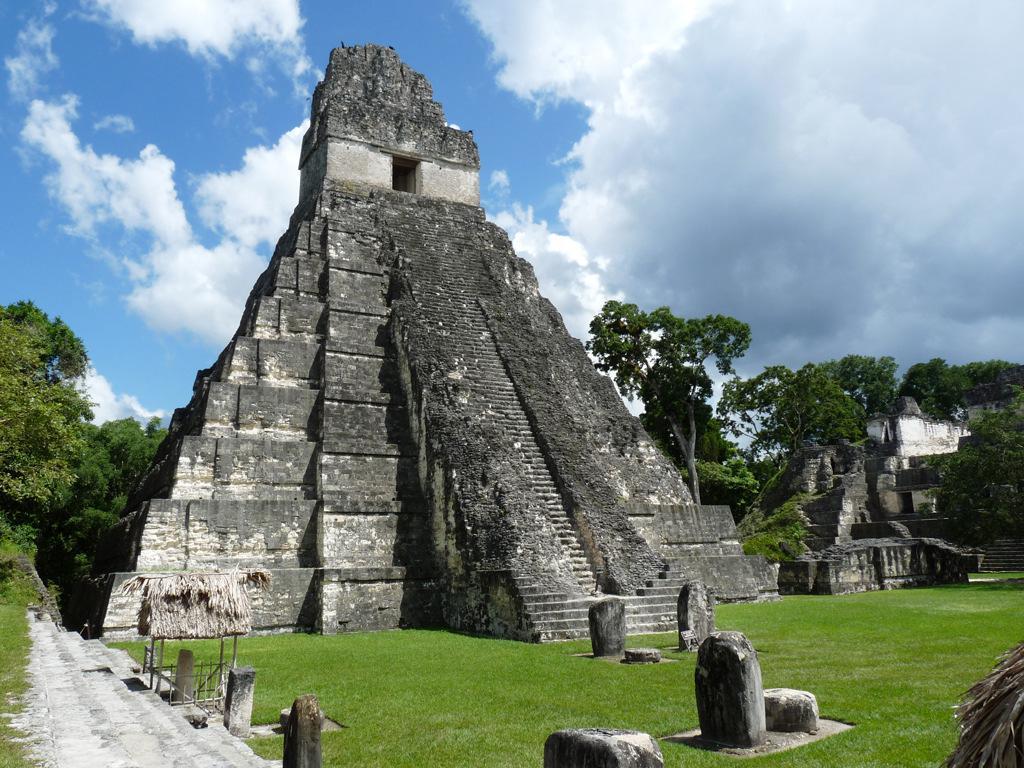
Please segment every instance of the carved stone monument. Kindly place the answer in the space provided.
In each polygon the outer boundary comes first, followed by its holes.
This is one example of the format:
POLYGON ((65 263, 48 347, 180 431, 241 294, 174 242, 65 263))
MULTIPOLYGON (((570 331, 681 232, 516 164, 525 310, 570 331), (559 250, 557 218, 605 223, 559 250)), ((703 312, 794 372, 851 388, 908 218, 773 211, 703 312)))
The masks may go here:
POLYGON ((684 651, 697 651, 702 642, 715 630, 714 599, 702 582, 688 582, 680 589, 677 605, 677 624, 679 639, 679 650, 684 651))
POLYGON ((624 600, 608 597, 590 605, 588 616, 592 649, 594 657, 622 657, 624 653, 626 634, 626 610, 624 600))
POLYGON ((250 734, 255 682, 255 669, 251 667, 242 667, 229 669, 225 700, 223 721, 225 726, 232 735, 241 738, 248 738, 250 734))
POLYGON ((713 633, 700 645, 695 673, 697 707, 702 739, 726 745, 744 748, 756 747, 764 743, 766 736, 765 706, 760 667, 756 652, 743 633, 729 631, 713 633))

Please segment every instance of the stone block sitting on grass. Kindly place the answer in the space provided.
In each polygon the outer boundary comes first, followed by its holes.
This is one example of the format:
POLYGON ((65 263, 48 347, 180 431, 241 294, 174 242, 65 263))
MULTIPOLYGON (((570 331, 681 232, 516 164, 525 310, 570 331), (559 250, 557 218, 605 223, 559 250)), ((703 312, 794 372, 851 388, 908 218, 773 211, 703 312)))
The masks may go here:
POLYGON ((768 731, 787 732, 801 732, 812 733, 818 730, 819 713, 816 698, 811 692, 785 688, 772 688, 764 691, 764 699, 766 723, 768 731))
POLYGON ((549 736, 544 747, 544 768, 580 768, 584 767, 603 768, 663 768, 664 762, 661 751, 655 739, 648 734, 633 730, 591 729, 573 729, 556 732, 549 736))

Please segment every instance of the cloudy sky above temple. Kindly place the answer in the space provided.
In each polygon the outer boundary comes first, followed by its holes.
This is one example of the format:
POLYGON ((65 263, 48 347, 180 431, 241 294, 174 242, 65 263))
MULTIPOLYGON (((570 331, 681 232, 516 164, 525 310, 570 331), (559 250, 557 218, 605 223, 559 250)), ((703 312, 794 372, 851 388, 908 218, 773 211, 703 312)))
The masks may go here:
POLYGON ((169 3, 150 0, 0 3, 0 55, 4 63, 0 116, 1 304, 27 298, 66 320, 84 339, 95 366, 88 382, 100 419, 166 413, 187 401, 196 369, 209 365, 235 329, 245 297, 284 228, 297 196, 297 154, 311 91, 333 45, 386 43, 430 79, 450 121, 473 130, 481 150, 483 203, 490 217, 506 228, 577 337, 607 297, 623 298, 649 308, 665 304, 684 316, 727 313, 751 323, 755 342, 742 367, 750 374, 771 363, 794 365, 854 353, 895 356, 904 366, 939 355, 955 362, 996 357, 1019 360, 1024 328, 1024 218, 1018 213, 1024 193, 1023 5, 1018 2, 767 0, 728 1, 470 0, 463 2, 312 3, 281 0, 169 3))

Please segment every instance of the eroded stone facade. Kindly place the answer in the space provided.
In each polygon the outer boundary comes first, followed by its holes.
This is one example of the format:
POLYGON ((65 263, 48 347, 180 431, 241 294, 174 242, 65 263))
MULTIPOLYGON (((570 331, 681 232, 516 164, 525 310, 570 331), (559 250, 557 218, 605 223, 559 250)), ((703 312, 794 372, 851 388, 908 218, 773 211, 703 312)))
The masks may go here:
POLYGON ((865 444, 807 445, 793 455, 779 488, 768 503, 773 507, 796 495, 807 523, 809 552, 781 566, 779 582, 782 593, 837 593, 963 581, 974 558, 941 540, 943 521, 935 515, 933 491, 941 482, 938 471, 927 463, 927 456, 955 451, 961 437, 970 434, 963 424, 925 418, 913 398, 901 397, 893 413, 873 419, 868 425, 869 441, 865 444))

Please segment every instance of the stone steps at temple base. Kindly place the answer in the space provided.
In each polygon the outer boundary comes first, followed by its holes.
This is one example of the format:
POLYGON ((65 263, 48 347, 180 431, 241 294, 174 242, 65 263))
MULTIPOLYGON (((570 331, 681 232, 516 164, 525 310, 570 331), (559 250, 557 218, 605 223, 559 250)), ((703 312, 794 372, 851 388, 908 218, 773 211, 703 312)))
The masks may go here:
MULTIPOLYGON (((584 638, 589 637, 588 611, 591 604, 610 595, 569 596, 563 593, 537 592, 523 596, 527 615, 534 630, 534 640, 541 642, 584 638)), ((672 631, 676 629, 678 588, 672 587, 666 592, 619 596, 626 604, 627 635, 672 631)))
POLYGON ((985 555, 980 568, 980 572, 1024 571, 1024 540, 1001 539, 984 548, 985 555))

